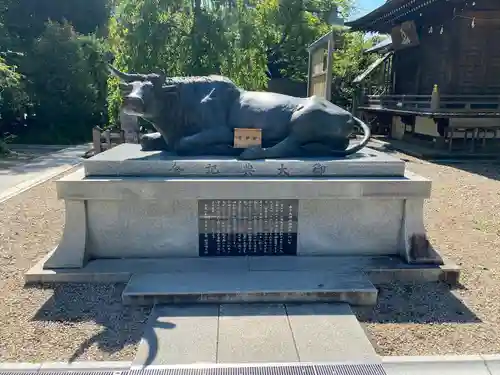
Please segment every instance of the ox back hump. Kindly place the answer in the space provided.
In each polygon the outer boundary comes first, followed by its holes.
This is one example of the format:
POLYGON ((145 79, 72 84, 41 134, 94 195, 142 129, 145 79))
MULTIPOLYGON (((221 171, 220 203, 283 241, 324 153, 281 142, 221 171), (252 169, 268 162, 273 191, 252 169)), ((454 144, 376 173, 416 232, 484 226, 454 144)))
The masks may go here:
POLYGON ((296 110, 302 107, 309 100, 306 98, 298 98, 280 94, 268 92, 263 92, 243 91, 238 101, 234 104, 230 113, 229 122, 232 127, 237 128, 258 128, 263 130, 263 138, 271 140, 276 139, 283 139, 289 131, 290 122, 293 114, 296 110))

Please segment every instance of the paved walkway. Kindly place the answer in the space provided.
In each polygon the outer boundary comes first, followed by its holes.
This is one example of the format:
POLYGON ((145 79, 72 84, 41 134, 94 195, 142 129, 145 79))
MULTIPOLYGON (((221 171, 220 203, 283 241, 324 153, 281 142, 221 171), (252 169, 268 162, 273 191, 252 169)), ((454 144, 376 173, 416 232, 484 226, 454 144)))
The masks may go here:
POLYGON ((33 146, 21 150, 25 151, 29 149, 29 153, 40 156, 30 160, 0 160, 0 203, 14 196, 27 189, 45 181, 81 163, 83 154, 89 149, 89 145, 79 145, 57 150, 42 147, 38 148, 33 146))
POLYGON ((147 323, 133 364, 138 366, 157 365, 185 365, 195 363, 280 363, 345 362, 369 364, 379 364, 380 360, 360 325, 347 304, 209 304, 211 305, 181 306, 156 305, 147 323))

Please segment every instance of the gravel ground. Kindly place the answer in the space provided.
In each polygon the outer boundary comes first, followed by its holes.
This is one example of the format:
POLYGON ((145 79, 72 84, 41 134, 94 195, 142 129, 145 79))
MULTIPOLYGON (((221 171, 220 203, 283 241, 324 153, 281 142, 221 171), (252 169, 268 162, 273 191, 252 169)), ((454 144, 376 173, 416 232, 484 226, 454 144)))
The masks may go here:
POLYGON ((400 154, 395 154, 408 161, 407 167, 412 171, 433 180, 432 197, 425 203, 425 223, 431 243, 444 255, 462 267, 461 286, 453 290, 442 284, 434 284, 405 286, 396 284, 381 285, 379 303, 375 308, 357 310, 358 319, 363 323, 379 355, 433 355, 456 354, 500 354, 500 165, 471 163, 443 165, 433 164, 400 154))
POLYGON ((49 288, 24 288, 23 274, 59 242, 64 222, 64 203, 56 199, 55 185, 53 181, 49 181, 0 204, 0 361, 20 362, 27 361, 32 362, 82 360, 132 360, 142 333, 143 326, 149 313, 148 309, 124 307, 121 303, 121 292, 124 286, 116 284, 104 285, 93 285, 71 284, 58 287, 54 290, 49 288))
MULTIPOLYGON (((444 284, 435 284, 404 286, 396 284, 380 286, 379 304, 373 308, 356 310, 379 354, 386 355, 484 354, 500 352, 500 229, 500 165, 459 164, 450 166, 433 164, 399 154, 407 160, 409 169, 433 180, 432 198, 426 203, 425 220, 431 241, 442 253, 463 267, 462 286, 452 291, 444 284)), ((58 243, 62 232, 64 208, 62 202, 56 199, 55 185, 51 180, 0 204, 0 361, 132 360, 148 315, 149 309, 121 306, 120 295, 124 285, 115 284, 92 286, 73 284, 55 288, 23 288, 23 274, 52 247, 58 243)))

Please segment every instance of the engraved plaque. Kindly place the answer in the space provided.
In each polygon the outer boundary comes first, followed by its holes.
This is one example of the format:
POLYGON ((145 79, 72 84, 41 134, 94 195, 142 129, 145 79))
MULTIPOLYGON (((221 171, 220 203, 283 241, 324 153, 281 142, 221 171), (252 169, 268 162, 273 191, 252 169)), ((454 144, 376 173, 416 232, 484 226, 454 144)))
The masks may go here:
POLYGON ((298 214, 298 200, 198 200, 199 226, 199 256, 250 256, 273 255, 297 255, 298 214))
POLYGON ((262 138, 262 129, 242 128, 234 128, 234 148, 246 148, 254 146, 261 146, 262 138))

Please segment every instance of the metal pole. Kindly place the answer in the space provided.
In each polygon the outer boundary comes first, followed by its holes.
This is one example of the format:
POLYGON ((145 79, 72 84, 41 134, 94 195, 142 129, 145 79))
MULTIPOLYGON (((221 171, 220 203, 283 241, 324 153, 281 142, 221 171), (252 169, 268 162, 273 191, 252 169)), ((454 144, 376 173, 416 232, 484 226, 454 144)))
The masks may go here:
POLYGON ((309 57, 308 58, 308 71, 307 90, 307 97, 310 97, 311 95, 312 76, 312 53, 310 49, 308 52, 309 57))

